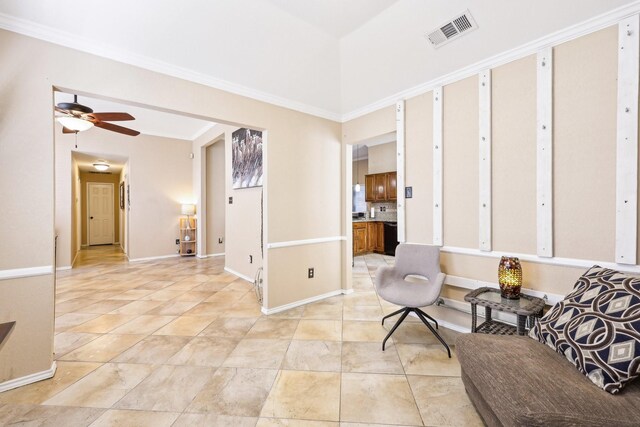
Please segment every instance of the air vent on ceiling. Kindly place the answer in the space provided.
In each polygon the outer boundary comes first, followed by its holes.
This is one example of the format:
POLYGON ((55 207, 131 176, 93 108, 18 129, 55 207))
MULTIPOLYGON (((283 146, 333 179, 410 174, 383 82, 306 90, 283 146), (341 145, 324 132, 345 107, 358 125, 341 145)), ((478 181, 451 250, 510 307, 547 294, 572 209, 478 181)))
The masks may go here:
POLYGON ((433 46, 437 48, 473 30, 479 28, 468 10, 466 11, 448 22, 440 26, 436 29, 426 34, 426 38, 430 41, 433 46))
POLYGON ((106 171, 89 171, 90 174, 112 174, 112 172, 106 171))

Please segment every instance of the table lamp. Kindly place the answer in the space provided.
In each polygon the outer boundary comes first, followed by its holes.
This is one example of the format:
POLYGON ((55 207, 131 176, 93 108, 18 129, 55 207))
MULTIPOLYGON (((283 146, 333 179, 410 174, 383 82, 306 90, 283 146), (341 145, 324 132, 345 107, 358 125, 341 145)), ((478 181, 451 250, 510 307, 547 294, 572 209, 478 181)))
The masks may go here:
POLYGON ((181 207, 181 212, 182 214, 187 216, 187 220, 186 229, 191 229, 190 222, 190 216, 195 215, 195 205, 193 204, 182 204, 181 207))

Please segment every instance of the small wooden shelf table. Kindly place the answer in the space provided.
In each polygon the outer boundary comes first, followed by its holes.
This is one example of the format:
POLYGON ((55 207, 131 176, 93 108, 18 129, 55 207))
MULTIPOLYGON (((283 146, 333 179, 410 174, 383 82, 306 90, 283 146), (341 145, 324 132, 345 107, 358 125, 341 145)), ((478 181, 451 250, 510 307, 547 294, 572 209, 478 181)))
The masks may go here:
POLYGON ((482 333, 504 335, 525 335, 526 330, 525 325, 528 318, 533 322, 535 317, 541 317, 545 302, 543 299, 527 295, 520 294, 520 299, 508 299, 501 296, 499 289, 486 287, 482 287, 467 294, 464 299, 471 304, 472 324, 471 331, 474 333, 482 333), (492 309, 504 312, 512 313, 517 316, 517 327, 498 321, 492 319, 492 309), (485 307, 485 322, 477 326, 477 305, 485 307))

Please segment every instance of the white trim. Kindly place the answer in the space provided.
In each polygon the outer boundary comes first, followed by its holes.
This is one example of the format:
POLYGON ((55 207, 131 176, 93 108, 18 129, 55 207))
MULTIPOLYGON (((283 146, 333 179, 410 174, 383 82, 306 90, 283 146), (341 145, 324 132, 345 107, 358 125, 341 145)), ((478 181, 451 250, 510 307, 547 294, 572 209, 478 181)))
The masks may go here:
POLYGON ((53 273, 53 268, 52 264, 47 266, 29 267, 23 268, 0 270, 0 280, 6 280, 26 277, 30 277, 46 275, 53 273))
POLYGON ((127 256, 129 260, 129 262, 137 262, 148 261, 165 259, 170 258, 176 258, 181 256, 178 254, 170 254, 172 255, 155 256, 132 259, 127 256))
POLYGON ((537 103, 536 126, 537 149, 536 176, 537 186, 536 193, 537 199, 536 203, 537 211, 536 219, 537 223, 537 256, 552 257, 553 253, 553 50, 550 46, 537 53, 537 103))
MULTIPOLYGON (((466 289, 473 290, 483 287, 487 287, 499 289, 498 283, 484 281, 451 275, 446 275, 444 284, 466 289)), ((544 299, 548 305, 552 305, 564 299, 564 295, 557 294, 525 288, 523 287, 521 291, 524 294, 544 299)))
POLYGON ((218 253, 214 254, 198 255, 197 254, 197 258, 205 259, 208 258, 220 257, 225 256, 225 253, 218 253))
POLYGON ((268 159, 269 151, 269 130, 264 130, 262 135, 263 151, 263 173, 262 202, 262 220, 261 229, 262 233, 261 240, 262 246, 261 250, 262 254, 262 307, 268 306, 269 296, 269 252, 266 248, 269 237, 268 227, 269 197, 268 184, 269 186, 269 163, 268 159))
POLYGON ((56 361, 53 361, 51 366, 49 369, 31 374, 25 376, 10 380, 0 383, 0 393, 40 381, 47 379, 52 378, 55 374, 57 367, 56 361))
POLYGON ((56 271, 62 271, 71 270, 72 268, 72 266, 68 265, 69 266, 56 267, 56 271))
POLYGON ((636 264, 637 244, 637 226, 638 204, 637 200, 638 182, 638 101, 640 68, 640 23, 637 14, 620 22, 618 29, 617 127, 616 174, 616 235, 615 262, 629 264, 636 264))
POLYGON ((491 152, 492 136, 491 113, 491 93, 492 89, 491 74, 491 70, 487 69, 478 74, 479 106, 479 137, 478 141, 479 151, 479 155, 478 159, 479 163, 479 203, 478 207, 479 211, 479 249, 483 251, 491 251, 492 247, 492 167, 491 152))
POLYGON ((105 58, 196 83, 260 101, 335 121, 340 121, 340 114, 300 102, 288 99, 211 76, 149 57, 120 49, 81 36, 23 19, 0 13, 0 28, 52 43, 88 53, 105 58))
POLYGON ((254 280, 254 279, 251 278, 234 270, 229 268, 225 266, 223 270, 238 277, 244 280, 253 284, 254 280))
POLYGON ((443 244, 443 87, 438 87, 433 90, 433 244, 437 246, 442 246, 443 244))
POLYGON ((406 240, 405 233, 405 196, 404 192, 405 184, 405 102, 403 100, 396 103, 396 143, 397 151, 396 155, 397 167, 396 187, 397 197, 396 201, 397 207, 397 240, 401 243, 406 240))
POLYGON ((346 290, 342 289, 341 289, 301 300, 280 306, 269 309, 265 307, 262 307, 262 313, 266 315, 270 315, 291 309, 308 304, 326 299, 332 297, 344 294, 345 295, 352 293, 353 289, 346 290))
POLYGON ((535 53, 540 50, 572 40, 618 23, 619 21, 640 11, 640 0, 606 12, 602 14, 588 19, 582 22, 547 35, 512 49, 508 50, 445 75, 436 78, 403 91, 401 91, 342 115, 342 122, 346 122, 393 105, 399 99, 408 99, 433 90, 437 87, 449 84, 471 76, 478 73, 484 69, 497 67, 535 53))
POLYGON ((278 248, 298 246, 330 242, 339 241, 347 241, 346 236, 333 236, 331 237, 319 238, 279 242, 269 243, 266 245, 267 249, 274 249, 278 248))
POLYGON ((440 249, 443 252, 455 254, 475 256, 491 258, 499 258, 505 255, 518 257, 522 261, 542 264, 586 269, 596 265, 621 271, 636 274, 640 274, 640 266, 634 265, 619 264, 610 262, 567 258, 551 257, 553 258, 541 257, 536 255, 499 252, 496 251, 486 252, 475 249, 445 246, 440 249))

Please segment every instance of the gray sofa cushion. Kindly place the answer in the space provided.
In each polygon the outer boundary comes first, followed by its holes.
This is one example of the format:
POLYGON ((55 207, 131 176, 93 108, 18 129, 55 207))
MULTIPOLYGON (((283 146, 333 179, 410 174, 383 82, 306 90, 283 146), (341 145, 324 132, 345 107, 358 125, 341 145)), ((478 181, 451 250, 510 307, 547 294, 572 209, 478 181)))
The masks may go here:
POLYGON ((615 270, 594 266, 582 275, 576 283, 573 290, 561 301, 552 307, 530 332, 530 336, 539 340, 563 355, 591 380, 594 384, 610 393, 618 393, 620 389, 640 375, 640 278, 621 273, 615 270))
POLYGON ((632 383, 617 395, 609 394, 596 387, 568 361, 550 348, 528 337, 475 334, 464 334, 456 340, 456 352, 462 368, 462 377, 469 396, 488 425, 525 426, 545 425, 562 426, 638 426, 640 418, 640 382, 632 383))

